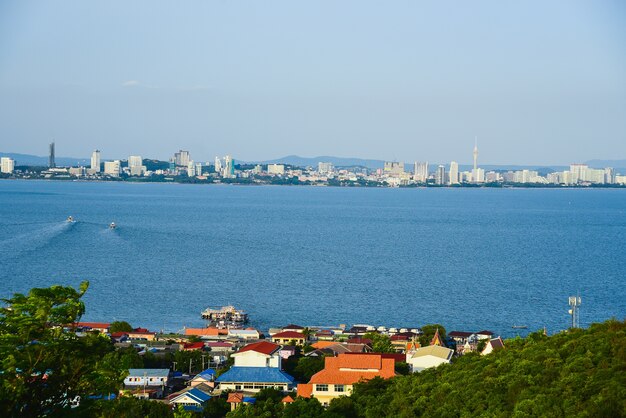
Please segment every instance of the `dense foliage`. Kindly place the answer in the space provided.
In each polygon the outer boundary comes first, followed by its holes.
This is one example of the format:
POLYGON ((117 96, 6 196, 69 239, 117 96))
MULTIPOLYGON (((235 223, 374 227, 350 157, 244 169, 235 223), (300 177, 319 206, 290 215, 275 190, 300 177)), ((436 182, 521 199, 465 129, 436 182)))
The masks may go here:
POLYGON ((64 415, 74 400, 88 394, 100 395, 115 392, 124 378, 124 371, 112 360, 115 355, 109 338, 96 333, 80 337, 71 329, 85 311, 84 304, 80 299, 89 286, 85 281, 78 290, 71 287, 56 286, 32 289, 27 295, 15 294, 11 299, 2 299, 6 306, 0 307, 0 416, 21 416, 64 415))
MULTIPOLYGON (((274 399, 270 402, 264 401, 241 407, 227 417, 319 417, 323 418, 354 417, 376 418, 391 417, 465 417, 474 416, 497 417, 526 417, 530 416, 563 417, 626 417, 626 323, 613 320, 600 324, 595 324, 586 330, 572 330, 549 337, 536 332, 524 339, 519 338, 506 341, 506 348, 485 356, 470 353, 458 359, 451 365, 445 365, 416 374, 385 380, 379 378, 355 385, 353 396, 334 399, 325 411, 316 399, 297 399, 294 403, 283 406, 274 399)), ((446 332, 440 326, 439 333, 446 332)))
POLYGON ((452 365, 446 365, 409 376, 401 376, 387 381, 377 380, 357 385, 351 399, 359 416, 371 418, 420 416, 431 417, 487 416, 491 417, 528 416, 573 417, 615 417, 626 416, 626 323, 612 320, 601 324, 595 324, 586 330, 577 329, 549 337, 537 332, 524 339, 508 340, 506 348, 483 357, 476 354, 463 356, 452 365))

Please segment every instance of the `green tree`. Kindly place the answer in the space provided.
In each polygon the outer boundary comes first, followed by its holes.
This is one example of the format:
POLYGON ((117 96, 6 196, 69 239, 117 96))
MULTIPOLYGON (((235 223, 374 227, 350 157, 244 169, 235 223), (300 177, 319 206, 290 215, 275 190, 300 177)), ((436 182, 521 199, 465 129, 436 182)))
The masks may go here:
POLYGON ((372 350, 377 353, 392 353, 396 351, 392 344, 389 336, 384 334, 380 334, 375 332, 371 332, 365 334, 363 338, 372 340, 372 350))
POLYGON ((127 332, 134 331, 132 327, 128 322, 124 321, 115 321, 110 324, 109 331, 110 333, 121 332, 127 332))
POLYGON ((203 412, 203 417, 208 418, 221 418, 225 417, 230 410, 230 406, 223 397, 214 396, 208 401, 205 404, 203 412))
POLYGON ((293 372, 293 377, 297 380, 301 382, 308 382, 312 376, 323 369, 325 361, 323 357, 300 357, 297 364, 293 372))
POLYGON ((283 412, 282 418, 317 418, 323 416, 324 412, 324 408, 316 398, 306 398, 298 397, 294 402, 286 405, 283 412))
POLYGON ((76 335, 73 324, 79 321, 86 308, 81 300, 88 287, 88 282, 82 282, 78 290, 71 287, 58 286, 31 289, 27 295, 16 293, 11 299, 2 299, 5 305, 0 310, 0 416, 18 416, 25 417, 47 415, 65 415, 69 409, 70 402, 79 397, 115 392, 120 386, 126 373, 112 354, 113 346, 108 338, 92 332, 80 337, 76 335))

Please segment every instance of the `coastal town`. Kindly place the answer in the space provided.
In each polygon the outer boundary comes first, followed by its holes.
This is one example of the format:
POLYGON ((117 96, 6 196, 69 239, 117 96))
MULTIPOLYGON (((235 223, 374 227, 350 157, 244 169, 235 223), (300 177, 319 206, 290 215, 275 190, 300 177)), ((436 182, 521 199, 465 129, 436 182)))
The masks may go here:
POLYGON ((455 160, 446 165, 417 161, 411 164, 398 161, 385 161, 381 167, 375 168, 362 165, 338 166, 329 161, 318 161, 316 166, 274 163, 265 164, 237 162, 229 155, 218 157, 212 162, 199 162, 192 159, 189 151, 179 150, 167 161, 146 159, 139 155, 131 155, 126 159, 102 160, 100 150, 94 150, 88 164, 77 164, 62 167, 55 162, 55 143, 50 143, 47 166, 36 166, 24 164, 9 157, 1 157, 0 178, 67 180, 166 182, 204 184, 251 184, 375 187, 626 187, 626 170, 619 171, 612 167, 593 167, 588 164, 572 163, 567 170, 555 171, 548 168, 507 170, 503 169, 486 170, 478 165, 478 146, 474 145, 472 166, 463 167, 455 160))
POLYGON ((144 328, 133 328, 127 323, 78 322, 67 327, 79 335, 98 333, 110 339, 119 352, 129 351, 142 359, 144 367, 130 368, 124 380, 123 390, 109 395, 110 400, 124 395, 165 403, 174 409, 180 407, 192 411, 202 411, 208 401, 215 397, 224 397, 232 411, 244 404, 254 404, 259 391, 270 388, 283 393, 282 403, 291 403, 298 397, 308 398, 314 397, 324 406, 328 406, 333 399, 351 394, 354 384, 377 377, 387 379, 402 374, 418 373, 424 370, 453 362, 455 358, 471 353, 486 355, 505 347, 502 338, 487 330, 446 332, 442 325, 427 325, 411 328, 398 328, 366 325, 314 327, 291 324, 269 329, 267 333, 248 326, 248 314, 231 306, 204 310, 201 315, 207 322, 207 326, 199 328, 185 328, 184 333, 176 334, 157 333, 144 328))

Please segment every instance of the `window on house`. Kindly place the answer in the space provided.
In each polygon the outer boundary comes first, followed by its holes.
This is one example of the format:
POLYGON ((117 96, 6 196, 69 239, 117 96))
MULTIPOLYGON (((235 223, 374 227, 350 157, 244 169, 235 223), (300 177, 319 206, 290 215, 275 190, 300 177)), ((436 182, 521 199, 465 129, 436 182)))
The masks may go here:
POLYGON ((315 387, 318 392, 327 392, 328 390, 328 385, 326 384, 316 384, 315 387))
POLYGON ((345 392, 345 385, 334 385, 335 391, 338 392, 345 392))

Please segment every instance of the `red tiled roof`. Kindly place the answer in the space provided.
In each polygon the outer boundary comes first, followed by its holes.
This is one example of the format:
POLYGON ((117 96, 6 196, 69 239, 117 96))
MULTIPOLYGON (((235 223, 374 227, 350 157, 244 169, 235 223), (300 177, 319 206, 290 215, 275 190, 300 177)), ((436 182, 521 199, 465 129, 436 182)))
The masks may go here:
POLYGON ((272 338, 291 339, 303 339, 304 337, 302 333, 293 331, 285 331, 273 335, 272 338))
POLYGON ((186 350, 198 350, 204 348, 204 343, 202 342, 193 342, 191 343, 184 343, 183 345, 183 349, 186 350))
POLYGON ((313 384, 298 384, 297 389, 297 396, 308 398, 310 398, 312 393, 313 388, 313 384))
POLYGON ((238 353, 249 351, 253 351, 268 355, 270 355, 278 350, 281 347, 278 345, 270 342, 264 341, 255 343, 249 344, 240 349, 238 353))
POLYGON ((117 332, 111 333, 111 337, 114 338, 119 338, 125 335, 127 336, 129 334, 126 332, 121 331, 117 332))
POLYGON ((135 332, 141 333, 145 333, 149 332, 148 329, 144 328, 141 328, 139 327, 132 330, 135 332))
POLYGON ((281 402, 286 403, 293 403, 294 401, 294 399, 290 396, 288 395, 284 397, 281 402))
POLYGON ((384 359, 393 359, 395 363, 396 362, 405 362, 406 360, 406 355, 402 353, 364 353, 349 352, 342 354, 344 355, 353 356, 357 355, 366 356, 379 356, 383 358, 384 359))
POLYGON ((371 346, 372 344, 372 340, 368 338, 356 337, 354 338, 352 338, 348 339, 347 343, 354 344, 365 344, 371 346))
POLYGON ((236 392, 232 392, 228 394, 227 403, 239 403, 243 402, 243 394, 241 393, 236 392))
POLYGON ((330 384, 354 384, 361 380, 368 380, 375 377, 389 378, 395 376, 394 366, 395 362, 392 358, 382 358, 382 355, 360 354, 355 353, 350 355, 342 354, 336 357, 326 357, 324 369, 312 376, 309 383, 330 384))
POLYGON ((322 349, 333 345, 337 343, 333 341, 318 341, 310 345, 316 349, 322 349))
POLYGON ((482 335, 488 335, 490 336, 494 334, 493 332, 487 330, 483 330, 478 332, 475 334, 482 335))

